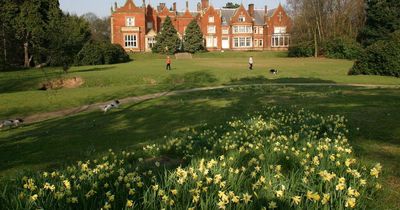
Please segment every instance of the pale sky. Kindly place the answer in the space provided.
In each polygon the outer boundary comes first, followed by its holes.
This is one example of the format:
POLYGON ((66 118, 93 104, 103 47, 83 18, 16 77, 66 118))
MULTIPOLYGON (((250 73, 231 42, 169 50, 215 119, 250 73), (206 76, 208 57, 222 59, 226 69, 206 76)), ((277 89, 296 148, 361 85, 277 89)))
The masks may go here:
MULTIPOLYGON (((127 0, 60 0, 61 9, 66 12, 73 14, 81 15, 86 13, 91 12, 101 17, 109 16, 111 12, 110 11, 111 6, 113 6, 114 2, 118 2, 118 6, 122 6, 127 0)), ((275 8, 280 3, 285 4, 287 0, 210 0, 210 2, 214 7, 220 8, 228 2, 239 3, 243 3, 247 9, 248 3, 254 3, 257 9, 264 9, 264 7, 267 3, 269 9, 275 8)), ((152 6, 157 6, 161 2, 166 3, 168 7, 171 7, 173 2, 177 2, 178 10, 182 10, 185 8, 185 4, 186 0, 146 0, 146 4, 150 2, 152 6)), ((189 0, 190 9, 195 11, 197 3, 202 0, 189 0)), ((142 0, 134 0, 136 5, 142 5, 142 0)))

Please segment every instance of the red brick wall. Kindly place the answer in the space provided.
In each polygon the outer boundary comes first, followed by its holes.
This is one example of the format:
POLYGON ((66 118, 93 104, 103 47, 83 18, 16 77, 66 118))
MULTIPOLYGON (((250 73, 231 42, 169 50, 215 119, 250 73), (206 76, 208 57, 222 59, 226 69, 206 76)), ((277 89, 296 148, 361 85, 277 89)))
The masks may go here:
MULTIPOLYGON (((229 35, 223 35, 221 25, 222 23, 220 11, 211 6, 205 8, 197 17, 193 17, 188 11, 182 16, 177 16, 175 11, 170 11, 166 5, 160 12, 150 6, 146 8, 136 6, 132 0, 128 0, 125 5, 119 8, 116 8, 111 17, 112 31, 112 42, 117 43, 124 47, 124 34, 136 34, 138 38, 138 48, 127 49, 125 50, 138 51, 145 51, 146 47, 145 35, 151 29, 147 29, 147 22, 153 22, 153 29, 156 33, 160 31, 161 24, 168 15, 170 17, 174 26, 182 36, 186 27, 195 18, 196 18, 203 33, 205 38, 212 35, 217 37, 217 47, 208 50, 222 50, 222 37, 229 37, 230 43, 230 48, 233 50, 283 50, 279 48, 271 48, 271 36, 274 32, 274 26, 286 26, 289 34, 292 27, 292 21, 280 4, 272 16, 265 19, 267 26, 264 26, 264 34, 233 34, 233 28, 229 27, 229 35), (234 48, 234 37, 244 37, 242 36, 252 37, 252 48, 234 48), (139 30, 134 32, 123 32, 122 29, 126 26, 126 17, 135 17, 135 27, 139 27, 139 30), (208 34, 207 27, 209 25, 214 25, 216 28, 216 34, 208 34), (263 39, 263 46, 256 47, 253 41, 263 39), (214 16, 214 23, 209 23, 209 17, 214 16), (279 17, 280 11, 282 15, 281 22, 279 17)), ((235 13, 231 20, 227 20, 231 26, 246 25, 254 27, 253 19, 245 8, 241 5, 235 13), (245 16, 245 22, 239 22, 238 20, 239 16, 245 16)), ((206 5, 208 1, 206 0, 201 1, 206 5)))

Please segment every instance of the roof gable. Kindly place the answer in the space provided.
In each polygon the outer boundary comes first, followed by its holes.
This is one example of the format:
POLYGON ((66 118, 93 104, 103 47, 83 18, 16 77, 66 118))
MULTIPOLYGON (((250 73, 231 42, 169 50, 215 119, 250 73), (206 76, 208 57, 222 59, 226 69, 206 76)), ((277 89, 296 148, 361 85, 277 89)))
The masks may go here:
POLYGON ((252 23, 253 21, 253 17, 251 17, 247 10, 244 7, 242 3, 241 6, 235 10, 235 12, 231 19, 231 23, 240 23, 238 19, 239 19, 240 16, 244 16, 245 17, 245 21, 242 23, 252 23))
POLYGON ((123 7, 117 8, 114 10, 117 12, 144 12, 144 8, 138 7, 137 7, 133 1, 134 0, 127 0, 123 7))

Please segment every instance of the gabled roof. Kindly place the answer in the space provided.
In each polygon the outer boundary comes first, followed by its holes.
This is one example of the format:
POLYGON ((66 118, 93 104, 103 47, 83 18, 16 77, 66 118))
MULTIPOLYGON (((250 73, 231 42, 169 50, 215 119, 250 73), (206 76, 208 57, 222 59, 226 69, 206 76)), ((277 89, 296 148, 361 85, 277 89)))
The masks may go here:
POLYGON ((232 17, 234 16, 236 9, 221 9, 222 25, 225 26, 229 25, 230 22, 232 17))
MULTIPOLYGON (((233 17, 238 9, 230 9, 222 8, 221 10, 220 8, 222 20, 222 25, 225 26, 229 25, 230 22, 232 17, 233 17), (223 21, 226 20, 225 22, 223 21)), ((263 25, 265 24, 264 20, 265 10, 261 9, 255 9, 254 12, 254 21, 256 25, 263 25)), ((267 17, 272 17, 274 13, 276 10, 276 8, 267 11, 267 17)))

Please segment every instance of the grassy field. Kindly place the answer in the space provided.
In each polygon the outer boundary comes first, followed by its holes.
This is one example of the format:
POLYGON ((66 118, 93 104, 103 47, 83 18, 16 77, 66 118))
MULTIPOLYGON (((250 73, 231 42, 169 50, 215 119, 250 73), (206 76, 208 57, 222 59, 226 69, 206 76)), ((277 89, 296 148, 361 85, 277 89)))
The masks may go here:
POLYGON ((169 72, 164 70, 164 60, 161 55, 143 54, 132 54, 134 61, 129 63, 116 65, 104 66, 73 67, 68 75, 63 74, 60 69, 47 68, 42 70, 36 69, 21 71, 2 72, 0 79, 0 118, 19 117, 35 113, 52 111, 120 98, 176 89, 185 89, 195 87, 212 86, 224 84, 267 83, 300 82, 350 83, 400 85, 399 78, 368 76, 347 76, 347 71, 352 65, 352 61, 308 58, 304 59, 287 58, 284 53, 259 52, 249 53, 239 53, 227 52, 225 53, 209 53, 196 55, 193 60, 173 60, 173 71, 169 72), (38 91, 40 84, 46 81, 65 77, 82 77, 86 83, 78 89, 62 89, 51 91, 38 91), (250 55, 254 55, 255 65, 255 71, 247 71, 247 60, 250 55), (278 76, 269 75, 268 69, 272 68, 278 69, 280 72, 278 76), (25 103, 28 98, 30 103, 25 103))
MULTIPOLYGON (((206 123, 211 126, 220 124, 234 116, 242 116, 267 106, 289 107, 294 105, 323 115, 338 114, 347 117, 350 134, 349 138, 358 158, 369 163, 380 162, 384 168, 384 190, 373 208, 380 209, 400 209, 400 172, 400 89, 394 88, 331 87, 297 87, 292 86, 276 87, 267 87, 255 86, 206 91, 161 98, 134 104, 124 104, 121 108, 106 115, 100 112, 88 112, 65 118, 54 119, 0 132, 0 176, 8 178, 25 169, 38 170, 60 167, 75 161, 96 158, 106 153, 109 148, 116 150, 127 150, 140 152, 144 145, 154 143, 163 143, 168 135, 182 129, 193 127, 206 123)), ((174 60, 172 73, 163 70, 164 61, 157 55, 133 55, 134 62, 111 66, 73 68, 67 77, 78 76, 83 78, 86 82, 81 88, 49 91, 37 91, 37 86, 40 81, 61 76, 53 69, 35 70, 1 73, 0 84, 0 117, 18 116, 55 110, 123 97, 176 89, 227 84, 253 84, 278 82, 325 83, 347 83, 400 85, 399 78, 369 76, 347 76, 346 72, 352 65, 351 61, 323 59, 295 59, 285 58, 283 53, 226 53, 222 54, 199 54, 192 60, 174 60), (248 55, 254 55, 256 64, 255 71, 250 72, 245 68, 248 55), (270 68, 276 68, 280 70, 279 76, 275 77, 266 72, 270 68)))

